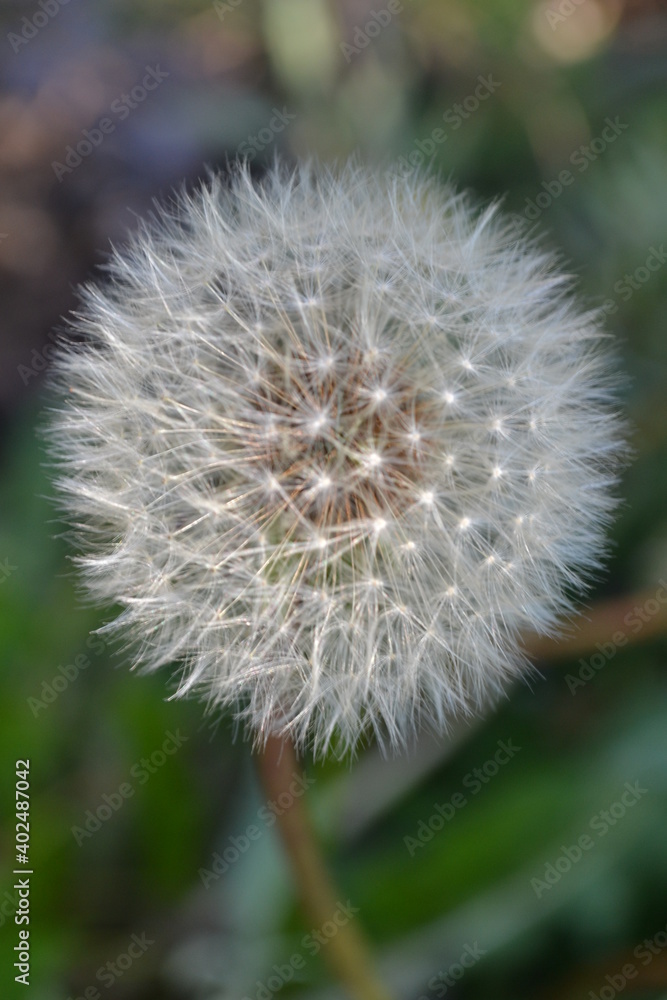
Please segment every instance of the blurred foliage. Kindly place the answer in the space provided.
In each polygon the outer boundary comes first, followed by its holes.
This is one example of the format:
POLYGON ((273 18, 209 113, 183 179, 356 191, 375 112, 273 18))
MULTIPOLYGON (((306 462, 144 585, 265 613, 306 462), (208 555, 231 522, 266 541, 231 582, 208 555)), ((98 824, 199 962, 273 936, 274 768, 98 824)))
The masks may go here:
MULTIPOLYGON (((659 2, 625 0, 407 0, 377 35, 364 32, 381 3, 326 0, 118 2, 46 2, 44 7, 6 2, 0 13, 5 42, 0 78, 0 226, 2 477, 0 488, 0 643, 6 655, 0 718, 3 883, 0 916, 2 976, 14 996, 12 894, 14 761, 31 758, 32 1000, 64 1000, 96 987, 108 1000, 223 1000, 258 996, 274 969, 304 951, 304 926, 273 830, 266 829, 248 851, 237 848, 263 803, 247 745, 234 740, 230 721, 204 718, 200 704, 168 701, 168 677, 132 677, 123 653, 89 634, 110 616, 82 606, 53 506, 39 436, 53 331, 74 302, 74 289, 158 196, 246 153, 258 172, 272 155, 336 157, 353 151, 403 171, 419 160, 532 222, 564 255, 591 305, 605 305, 618 347, 635 456, 621 486, 625 502, 614 528, 611 565, 592 599, 658 589, 667 572, 667 340, 664 333, 667 269, 642 270, 667 235, 667 18, 659 2), (59 180, 53 167, 108 115, 115 129, 59 180), (154 943, 110 983, 97 975, 144 932, 154 943), (128 781, 133 791, 89 837, 73 833, 128 781), (239 857, 205 889, 201 874, 220 852, 239 857), (150 65, 169 73, 156 91, 131 98, 150 65), (159 754, 169 733, 186 738, 174 754, 159 754), (276 108, 292 116, 281 132, 268 129, 276 108), (112 108, 126 92, 134 105, 124 118, 112 108), (491 93, 475 98, 480 77, 498 82, 491 93), (148 778, 141 760, 156 755, 148 778)), ((352 765, 306 766, 316 780, 309 799, 344 897, 358 907, 386 979, 403 1000, 440 997, 552 1000, 593 996, 667 997, 667 949, 657 943, 646 964, 632 951, 667 928, 667 683, 664 637, 642 641, 641 630, 573 692, 569 683, 591 656, 542 664, 540 675, 513 690, 495 712, 438 743, 425 736, 408 759, 383 761, 371 746, 352 765), (620 799, 627 781, 648 791, 551 886, 538 893, 532 884, 591 828, 591 820, 620 799), (522 749, 474 794, 466 777, 492 760, 501 739, 522 749), (468 803, 417 848, 405 845, 459 791, 468 803), (485 955, 450 986, 433 978, 455 966, 468 945, 485 955), (639 973, 619 986, 619 971, 629 961, 639 973)), ((337 997, 319 956, 309 957, 281 995, 337 997)))

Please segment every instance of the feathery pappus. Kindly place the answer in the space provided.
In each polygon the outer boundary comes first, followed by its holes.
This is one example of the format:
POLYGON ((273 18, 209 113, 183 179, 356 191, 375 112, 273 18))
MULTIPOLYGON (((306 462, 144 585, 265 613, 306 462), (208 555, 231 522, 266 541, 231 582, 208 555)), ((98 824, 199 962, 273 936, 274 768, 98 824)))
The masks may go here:
POLYGON ((106 283, 85 287, 73 331, 57 362, 56 384, 64 391, 49 432, 63 504, 78 535, 80 570, 95 601, 120 604, 123 612, 107 628, 133 637, 137 664, 149 670, 179 662, 179 696, 197 690, 215 707, 231 708, 260 745, 269 733, 285 734, 317 753, 354 748, 362 737, 373 734, 385 745, 401 747, 420 723, 445 730, 451 716, 479 711, 527 666, 516 641, 523 630, 552 631, 599 565, 623 440, 599 315, 579 308, 552 256, 521 235, 495 206, 480 210, 469 197, 423 174, 401 179, 352 162, 332 169, 309 162, 291 170, 277 162, 258 183, 242 165, 226 181, 214 175, 196 192, 158 209, 122 251, 113 252, 106 283))

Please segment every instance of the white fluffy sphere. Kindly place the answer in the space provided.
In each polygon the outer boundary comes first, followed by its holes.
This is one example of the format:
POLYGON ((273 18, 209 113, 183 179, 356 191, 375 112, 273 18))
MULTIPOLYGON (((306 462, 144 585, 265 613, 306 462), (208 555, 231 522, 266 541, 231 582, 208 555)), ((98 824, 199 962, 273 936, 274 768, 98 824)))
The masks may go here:
POLYGON ((494 207, 481 212, 463 196, 423 176, 400 180, 353 164, 333 170, 307 164, 292 173, 277 165, 258 186, 242 167, 228 183, 216 178, 155 216, 111 262, 106 286, 85 288, 74 332, 57 365, 59 383, 66 391, 50 432, 66 508, 78 532, 85 582, 94 599, 124 607, 110 628, 127 630, 137 642, 136 662, 149 669, 180 662, 179 694, 199 689, 213 706, 231 706, 260 743, 269 732, 289 734, 299 745, 346 750, 371 731, 387 744, 402 745, 419 721, 445 728, 450 715, 478 710, 525 665, 516 643, 521 630, 551 631, 599 560, 620 446, 598 316, 578 309, 552 259, 521 237, 494 207))

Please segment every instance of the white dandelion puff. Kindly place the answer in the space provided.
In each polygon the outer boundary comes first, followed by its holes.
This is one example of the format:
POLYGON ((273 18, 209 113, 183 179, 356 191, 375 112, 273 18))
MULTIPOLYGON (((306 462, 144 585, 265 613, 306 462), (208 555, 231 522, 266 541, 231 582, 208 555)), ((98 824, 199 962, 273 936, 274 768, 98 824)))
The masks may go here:
POLYGON ((86 287, 70 341, 57 363, 57 383, 65 391, 50 432, 64 505, 78 534, 82 574, 93 599, 124 608, 108 629, 126 631, 137 642, 136 662, 148 670, 180 662, 179 695, 199 690, 212 706, 232 709, 260 743, 271 733, 290 735, 298 745, 347 750, 372 733, 385 745, 402 746, 419 723, 444 729, 452 715, 480 710, 526 667, 516 645, 521 630, 552 631, 598 565, 612 501, 623 428, 615 413, 608 358, 597 315, 578 310, 551 258, 517 234, 494 208, 481 212, 466 198, 426 177, 390 178, 354 164, 331 170, 308 164, 291 173, 277 164, 260 185, 241 167, 228 185, 216 177, 171 208, 160 208, 124 251, 113 253, 107 285, 86 287))

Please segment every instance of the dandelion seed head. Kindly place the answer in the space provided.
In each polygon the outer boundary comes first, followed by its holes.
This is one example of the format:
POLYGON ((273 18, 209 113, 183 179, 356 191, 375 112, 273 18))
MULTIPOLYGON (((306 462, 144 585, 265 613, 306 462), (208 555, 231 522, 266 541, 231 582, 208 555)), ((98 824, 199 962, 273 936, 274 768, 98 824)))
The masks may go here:
POLYGON ((561 283, 545 282, 545 255, 509 231, 495 207, 481 212, 467 198, 427 177, 388 178, 354 164, 330 170, 308 163, 291 173, 277 164, 259 185, 241 168, 227 184, 216 178, 143 225, 127 250, 113 254, 108 284, 85 288, 74 342, 61 352, 56 375, 62 393, 50 434, 64 506, 79 534, 81 570, 93 598, 125 609, 112 626, 136 641, 136 661, 149 670, 180 663, 179 695, 198 690, 211 706, 233 710, 260 743, 272 731, 322 753, 334 744, 342 753, 373 733, 386 746, 402 747, 421 723, 443 728, 452 715, 482 710, 526 666, 516 648, 521 630, 552 631, 599 563, 622 443, 599 322, 579 310, 561 283))

